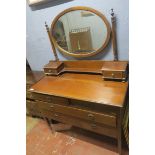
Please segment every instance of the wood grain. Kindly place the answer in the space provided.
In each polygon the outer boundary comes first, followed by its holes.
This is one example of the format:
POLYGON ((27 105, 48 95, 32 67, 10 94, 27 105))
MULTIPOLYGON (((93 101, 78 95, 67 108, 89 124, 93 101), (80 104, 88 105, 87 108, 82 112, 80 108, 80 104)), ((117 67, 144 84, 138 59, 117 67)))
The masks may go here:
POLYGON ((55 76, 46 76, 34 85, 32 86, 30 91, 49 95, 53 95, 58 96, 87 101, 103 104, 114 106, 122 107, 124 103, 125 96, 128 86, 128 82, 123 82, 125 83, 119 82, 107 81, 103 81, 100 75, 76 74, 75 74, 66 73, 59 76, 53 77, 55 76))

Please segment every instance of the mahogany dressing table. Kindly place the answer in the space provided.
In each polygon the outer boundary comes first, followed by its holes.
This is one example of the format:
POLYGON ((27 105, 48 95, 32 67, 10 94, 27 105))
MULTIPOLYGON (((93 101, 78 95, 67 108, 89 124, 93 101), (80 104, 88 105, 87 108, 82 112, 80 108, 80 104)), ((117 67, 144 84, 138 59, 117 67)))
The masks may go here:
MULTIPOLYGON (((109 136, 117 139, 118 143, 118 153, 121 155, 122 131, 122 122, 125 104, 128 100, 128 61, 118 61, 116 46, 116 40, 115 36, 114 23, 112 25, 112 31, 111 30, 107 20, 104 15, 93 9, 85 7, 74 7, 66 10, 59 14, 52 23, 51 29, 48 28, 46 23, 46 27, 48 34, 56 60, 49 62, 44 68, 45 76, 31 87, 28 92, 29 100, 27 103, 30 113, 45 118, 49 122, 53 120, 79 127, 103 135, 109 136), (69 45, 69 37, 71 32, 78 33, 78 38, 80 34, 76 26, 76 31, 71 30, 67 35, 67 28, 63 17, 66 15, 69 20, 70 15, 75 16, 80 14, 80 18, 101 18, 102 22, 104 22, 103 27, 107 30, 103 34, 103 40, 101 39, 102 44, 98 44, 98 48, 94 50, 88 51, 88 47, 87 47, 78 41, 76 46, 77 51, 73 51, 70 43, 69 45), (114 61, 85 60, 67 61, 59 61, 55 47, 64 54, 76 57, 85 57, 94 55, 102 51, 109 42, 111 32, 112 34, 112 41, 113 45, 114 61), (60 20, 60 25, 55 23, 60 20)), ((93 38, 95 37, 91 30, 91 42, 93 47, 93 38)), ((114 22, 114 15, 112 11, 112 22, 114 22)), ((77 41, 77 38, 71 42, 77 41)), ((90 29, 94 29, 90 25, 90 29)), ((80 19, 79 22, 83 20, 80 19)))

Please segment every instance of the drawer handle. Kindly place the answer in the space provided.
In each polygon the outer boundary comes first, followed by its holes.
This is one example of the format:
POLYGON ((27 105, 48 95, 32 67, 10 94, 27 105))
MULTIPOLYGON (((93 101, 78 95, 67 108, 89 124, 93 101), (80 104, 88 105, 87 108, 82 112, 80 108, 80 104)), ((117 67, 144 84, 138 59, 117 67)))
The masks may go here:
POLYGON ((112 75, 112 77, 116 76, 113 74, 115 73, 110 74, 112 75))
POLYGON ((50 108, 54 108, 53 104, 52 106, 51 104, 50 108))
POLYGON ((54 116, 58 117, 59 115, 58 114, 54 114, 54 116))
POLYGON ((90 119, 94 119, 94 115, 92 114, 88 114, 88 118, 90 119))

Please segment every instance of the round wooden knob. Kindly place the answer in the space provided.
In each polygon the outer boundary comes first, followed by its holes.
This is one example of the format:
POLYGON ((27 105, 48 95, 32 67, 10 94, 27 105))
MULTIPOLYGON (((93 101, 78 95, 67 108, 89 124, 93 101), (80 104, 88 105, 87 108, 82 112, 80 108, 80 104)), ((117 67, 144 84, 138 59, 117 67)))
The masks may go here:
POLYGON ((54 116, 58 117, 60 115, 56 114, 54 116))
POLYGON ((54 108, 54 106, 52 105, 49 107, 54 108))
POLYGON ((90 119, 94 119, 94 115, 92 114, 88 114, 88 118, 90 119))
POLYGON ((111 77, 114 77, 114 73, 110 74, 113 76, 111 77))

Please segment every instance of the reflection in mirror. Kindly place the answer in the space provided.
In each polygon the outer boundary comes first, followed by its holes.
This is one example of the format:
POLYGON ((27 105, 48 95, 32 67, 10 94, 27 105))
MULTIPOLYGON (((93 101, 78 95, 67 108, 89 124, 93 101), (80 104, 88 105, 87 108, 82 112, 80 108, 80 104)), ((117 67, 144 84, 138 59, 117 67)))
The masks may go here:
POLYGON ((66 51, 70 53, 81 54, 87 53, 94 52, 101 48, 106 41, 108 34, 107 26, 103 19, 99 16, 89 11, 81 10, 74 10, 76 11, 71 11, 66 13, 60 17, 57 21, 54 26, 54 29, 52 30, 53 34, 52 34, 55 40, 60 47, 66 51))

